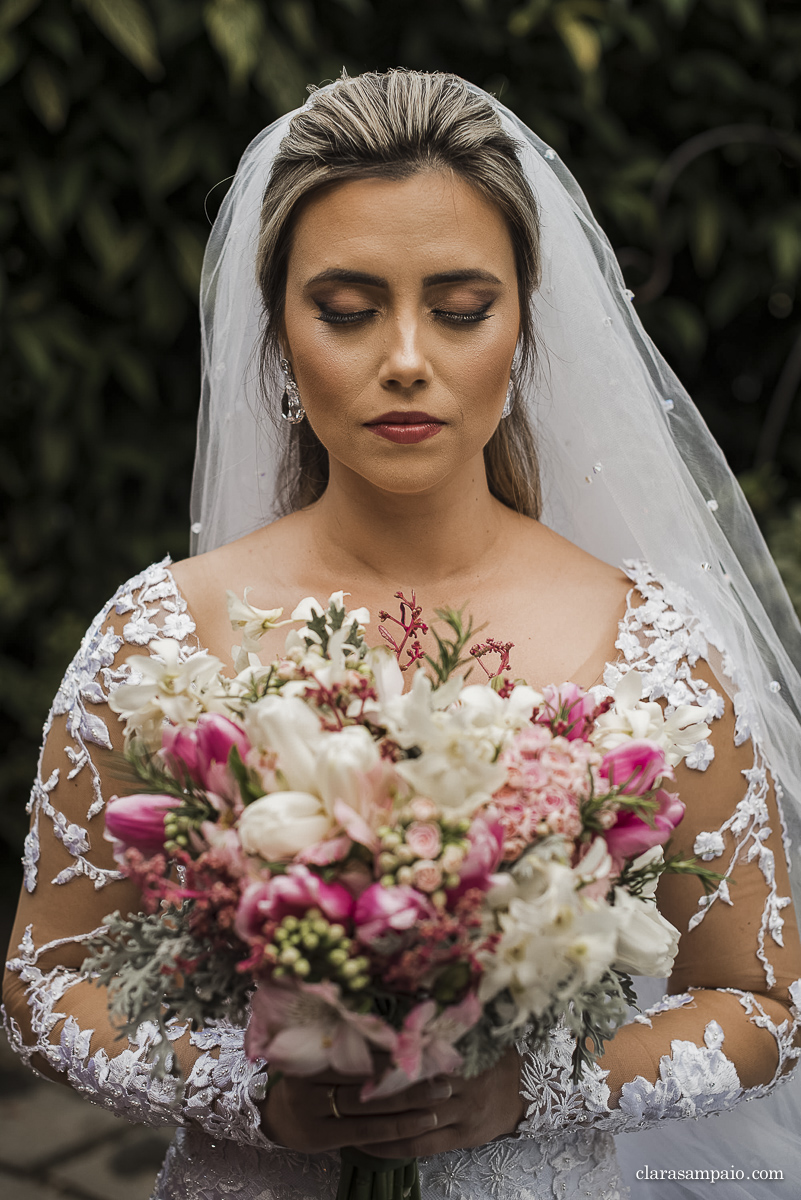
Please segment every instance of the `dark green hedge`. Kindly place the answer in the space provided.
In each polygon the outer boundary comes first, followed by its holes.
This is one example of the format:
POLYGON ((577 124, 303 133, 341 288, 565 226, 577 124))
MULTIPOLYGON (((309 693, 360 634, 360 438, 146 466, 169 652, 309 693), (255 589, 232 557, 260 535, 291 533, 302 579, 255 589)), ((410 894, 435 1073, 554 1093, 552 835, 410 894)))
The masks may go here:
POLYGON ((556 147, 578 176, 619 251, 646 323, 688 384, 765 520, 794 593, 801 603, 801 421, 792 404, 801 373, 796 295, 801 267, 800 143, 794 133, 801 96, 801 12, 795 0, 527 0, 273 0, 0 0, 0 238, 3 244, 0 469, 3 504, 0 562, 0 723, 5 748, 0 766, 0 828, 7 844, 17 848, 43 718, 57 682, 88 621, 119 581, 164 553, 184 556, 198 376, 196 292, 207 226, 247 141, 274 117, 302 102, 307 83, 391 65, 453 70, 495 92, 556 147))

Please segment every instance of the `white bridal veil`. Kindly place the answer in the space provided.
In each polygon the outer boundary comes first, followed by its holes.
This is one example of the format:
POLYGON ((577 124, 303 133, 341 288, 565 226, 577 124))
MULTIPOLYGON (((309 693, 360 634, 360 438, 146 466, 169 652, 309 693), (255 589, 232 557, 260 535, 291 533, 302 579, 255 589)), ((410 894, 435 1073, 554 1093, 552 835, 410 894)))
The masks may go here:
MULTIPOLYGON (((723 687, 747 715, 784 792, 797 912, 801 913, 801 628, 749 508, 721 452, 689 396, 642 328, 610 244, 592 215, 577 182, 552 150, 496 100, 488 97, 514 140, 541 214, 542 286, 532 300, 540 350, 537 368, 518 386, 517 403, 525 404, 541 453, 546 525, 612 565, 633 557, 646 559, 657 574, 686 589, 725 653, 714 666, 723 687)), ((232 540, 278 517, 276 487, 286 429, 265 411, 258 384, 257 342, 261 310, 254 269, 261 199, 278 148, 292 118, 291 112, 263 131, 247 148, 212 230, 204 263, 201 291, 203 383, 192 499, 192 549, 195 554, 232 540)), ((801 1178, 801 1081, 780 1087, 773 1097, 706 1121, 664 1122, 664 1130, 619 1139, 624 1176, 640 1200, 727 1195, 727 1200, 775 1200, 801 1178), (642 1167, 748 1169, 747 1147, 762 1166, 783 1169, 784 1183, 649 1183, 634 1175, 642 1167)), ((265 390, 277 415, 283 382, 273 377, 265 390)))

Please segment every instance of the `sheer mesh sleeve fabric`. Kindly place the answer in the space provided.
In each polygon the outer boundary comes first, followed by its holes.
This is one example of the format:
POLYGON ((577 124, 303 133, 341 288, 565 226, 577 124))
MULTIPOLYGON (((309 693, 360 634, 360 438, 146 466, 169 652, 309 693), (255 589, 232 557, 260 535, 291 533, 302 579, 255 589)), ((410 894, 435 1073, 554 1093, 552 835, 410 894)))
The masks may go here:
POLYGON ((44 740, 29 804, 31 824, 24 851, 24 887, 6 975, 4 1018, 11 1045, 34 1070, 67 1083, 90 1100, 136 1122, 151 1125, 200 1124, 209 1134, 268 1149, 271 1145, 260 1131, 258 1102, 266 1094, 265 1064, 248 1062, 243 1049, 244 1031, 219 1021, 194 1034, 175 1026, 170 1037, 187 1085, 180 1096, 173 1079, 155 1080, 146 1059, 156 1033, 155 1027, 144 1023, 126 1046, 120 1042, 108 1021, 105 992, 79 976, 84 954, 81 942, 112 910, 135 911, 140 905, 135 888, 117 872, 109 844, 103 837, 103 808, 115 788, 110 751, 122 749, 122 727, 107 703, 110 692, 133 675, 125 660, 161 636, 176 639, 183 659, 199 651, 194 625, 165 560, 125 583, 94 620, 64 678, 45 725, 44 740))
POLYGON ((667 995, 619 1031, 603 1057, 572 1082, 572 1044, 567 1031, 557 1030, 545 1046, 532 1052, 522 1042, 522 1094, 529 1107, 517 1133, 522 1136, 549 1136, 561 1130, 586 1127, 612 1133, 633 1132, 665 1119, 695 1117, 728 1110, 743 1100, 764 1096, 790 1075, 801 1052, 801 954, 789 883, 789 846, 781 814, 781 787, 772 779, 757 734, 749 725, 749 697, 733 665, 683 593, 659 582, 644 564, 629 564, 634 584, 617 642, 620 658, 604 672, 604 691, 612 691, 623 674, 634 668, 644 677, 645 698, 672 709, 689 702, 706 705, 713 736, 699 743, 676 772, 676 788, 687 809, 670 850, 699 856, 724 878, 707 897, 696 880, 681 876, 664 876, 657 894, 661 910, 683 933, 667 995), (721 674, 734 681, 734 704, 717 689, 721 674))

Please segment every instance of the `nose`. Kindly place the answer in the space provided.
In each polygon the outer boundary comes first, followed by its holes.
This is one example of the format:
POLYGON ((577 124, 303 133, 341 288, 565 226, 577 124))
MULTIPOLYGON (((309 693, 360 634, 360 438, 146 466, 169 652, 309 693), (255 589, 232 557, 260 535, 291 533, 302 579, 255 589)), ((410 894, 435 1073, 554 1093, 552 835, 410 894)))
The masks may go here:
POLYGON ((425 351, 420 323, 417 314, 398 315, 393 325, 390 340, 386 346, 380 373, 380 385, 393 390, 404 390, 418 388, 431 382, 433 373, 425 351))

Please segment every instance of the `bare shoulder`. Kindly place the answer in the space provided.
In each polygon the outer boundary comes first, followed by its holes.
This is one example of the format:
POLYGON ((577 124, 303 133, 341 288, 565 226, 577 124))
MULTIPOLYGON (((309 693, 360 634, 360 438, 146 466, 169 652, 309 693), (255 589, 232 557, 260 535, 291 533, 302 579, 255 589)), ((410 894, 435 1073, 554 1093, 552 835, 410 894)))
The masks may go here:
POLYGON ((597 607, 604 608, 607 604, 617 610, 631 587, 631 581, 621 569, 595 556, 539 522, 525 518, 519 522, 515 551, 519 564, 527 574, 536 575, 550 591, 563 597, 570 596, 591 601, 597 607))
POLYGON ((272 607, 281 602, 277 597, 292 583, 284 577, 287 563, 294 559, 289 551, 296 543, 296 517, 293 513, 228 544, 199 555, 179 561, 172 566, 171 571, 178 587, 199 628, 215 627, 226 610, 225 596, 228 589, 241 596, 246 588, 252 588, 251 601, 259 606, 272 607))

